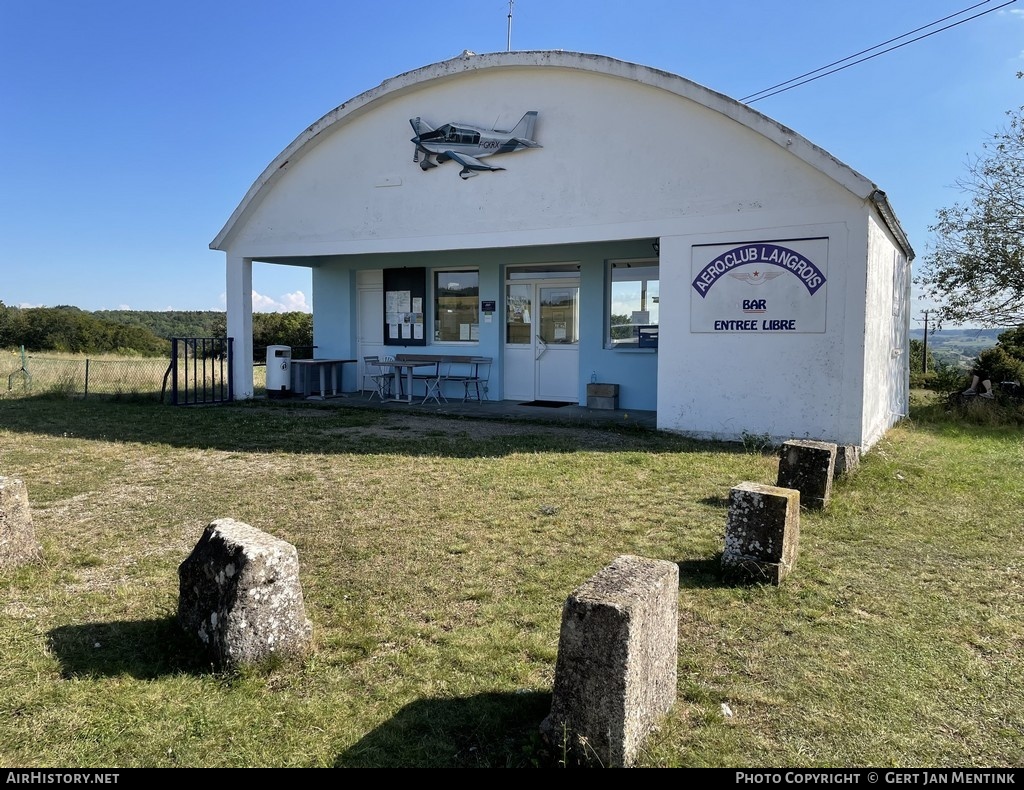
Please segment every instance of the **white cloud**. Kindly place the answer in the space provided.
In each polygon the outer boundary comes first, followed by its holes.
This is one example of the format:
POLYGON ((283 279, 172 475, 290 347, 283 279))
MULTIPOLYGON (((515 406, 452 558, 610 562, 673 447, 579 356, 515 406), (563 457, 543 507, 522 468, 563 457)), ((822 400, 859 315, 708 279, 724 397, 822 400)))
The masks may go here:
POLYGON ((312 307, 307 303, 306 296, 302 291, 295 291, 295 292, 284 294, 282 297, 283 302, 287 307, 288 311, 312 312, 312 307))
MULTIPOLYGON (((303 291, 297 291, 283 294, 277 298, 259 293, 253 289, 252 296, 252 307, 254 312, 270 313, 275 312, 301 312, 312 313, 312 307, 307 301, 307 297, 303 291)), ((226 294, 222 292, 219 297, 221 303, 219 308, 214 308, 222 311, 226 309, 226 294)))
POLYGON ((305 294, 301 291, 283 294, 278 298, 260 294, 254 290, 252 294, 253 312, 312 312, 312 308, 307 302, 305 294))

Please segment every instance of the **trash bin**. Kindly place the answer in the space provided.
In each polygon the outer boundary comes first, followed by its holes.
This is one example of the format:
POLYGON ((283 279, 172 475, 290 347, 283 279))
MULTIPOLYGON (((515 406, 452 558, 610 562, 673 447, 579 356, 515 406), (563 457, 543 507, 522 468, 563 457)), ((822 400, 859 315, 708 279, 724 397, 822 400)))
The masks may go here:
POLYGON ((291 393, 291 347, 282 345, 272 345, 267 347, 266 366, 266 390, 268 398, 282 398, 289 397, 291 393))

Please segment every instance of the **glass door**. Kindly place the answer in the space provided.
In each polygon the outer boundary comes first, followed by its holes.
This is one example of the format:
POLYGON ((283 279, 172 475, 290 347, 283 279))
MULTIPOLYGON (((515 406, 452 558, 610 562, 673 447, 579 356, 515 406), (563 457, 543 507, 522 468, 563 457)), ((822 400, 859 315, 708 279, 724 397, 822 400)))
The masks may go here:
POLYGON ((510 282, 506 285, 504 376, 504 398, 520 400, 548 400, 579 403, 578 349, 579 335, 579 279, 554 280, 549 276, 538 280, 510 282))
POLYGON ((504 399, 529 401, 535 399, 534 372, 534 345, 535 341, 533 317, 536 312, 535 297, 536 286, 534 282, 521 281, 507 284, 505 310, 505 351, 503 359, 503 395, 504 399))
POLYGON ((538 285, 538 302, 540 311, 536 334, 535 357, 536 399, 548 400, 579 403, 578 349, 579 339, 579 281, 567 281, 560 283, 547 282, 538 285))

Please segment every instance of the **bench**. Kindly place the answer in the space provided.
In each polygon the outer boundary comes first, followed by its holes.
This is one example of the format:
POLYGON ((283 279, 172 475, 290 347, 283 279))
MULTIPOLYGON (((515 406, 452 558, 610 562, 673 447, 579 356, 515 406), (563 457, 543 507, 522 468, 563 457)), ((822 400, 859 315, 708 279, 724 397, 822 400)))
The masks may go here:
POLYGON ((462 402, 486 400, 487 394, 487 387, 492 359, 488 357, 453 355, 435 355, 397 354, 396 361, 419 363, 413 370, 412 380, 414 385, 418 380, 424 383, 424 395, 422 403, 433 400, 440 404, 443 399, 446 403, 448 398, 445 392, 445 385, 450 382, 462 386, 462 402))
POLYGON ((489 376, 489 369, 492 362, 491 357, 467 356, 449 357, 448 370, 444 380, 463 384, 463 402, 472 401, 479 402, 486 399, 489 376))

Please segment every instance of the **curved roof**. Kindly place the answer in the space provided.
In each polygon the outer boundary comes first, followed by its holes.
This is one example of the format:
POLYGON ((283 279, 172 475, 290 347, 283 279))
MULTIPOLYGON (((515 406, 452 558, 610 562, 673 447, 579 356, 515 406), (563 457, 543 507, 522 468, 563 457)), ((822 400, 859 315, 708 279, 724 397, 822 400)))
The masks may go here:
POLYGON ((884 222, 912 259, 913 252, 884 194, 869 180, 795 132, 746 105, 675 74, 600 55, 560 51, 522 51, 478 55, 467 51, 457 57, 398 75, 338 106, 306 129, 274 159, 253 184, 215 239, 210 244, 211 249, 225 249, 234 231, 287 169, 314 147, 331 131, 368 112, 380 103, 430 84, 454 79, 465 73, 494 69, 554 68, 592 72, 634 81, 698 103, 758 133, 821 172, 860 198, 874 202, 884 222))

